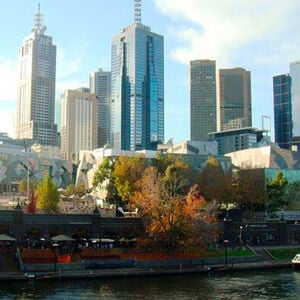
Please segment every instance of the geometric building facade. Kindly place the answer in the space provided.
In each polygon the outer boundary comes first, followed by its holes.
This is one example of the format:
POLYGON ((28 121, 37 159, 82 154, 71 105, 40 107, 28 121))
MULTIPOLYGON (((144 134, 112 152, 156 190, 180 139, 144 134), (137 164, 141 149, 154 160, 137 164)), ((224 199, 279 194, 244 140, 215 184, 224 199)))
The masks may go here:
POLYGON ((195 60, 190 62, 190 131, 191 139, 192 141, 207 140, 209 132, 214 132, 217 130, 216 109, 216 62, 213 60, 195 60))
POLYGON ((55 91, 56 69, 56 47, 52 42, 52 37, 45 35, 46 26, 42 25, 42 17, 39 6, 36 16, 34 28, 29 36, 24 40, 19 52, 19 68, 18 73, 17 96, 16 127, 16 139, 31 139, 43 145, 48 145, 57 146, 57 125, 55 125, 55 91))
POLYGON ((275 137, 275 141, 281 148, 288 149, 292 149, 293 137, 293 127, 292 112, 291 81, 291 76, 288 74, 281 74, 283 75, 273 76, 273 86, 274 108, 274 119, 275 137))

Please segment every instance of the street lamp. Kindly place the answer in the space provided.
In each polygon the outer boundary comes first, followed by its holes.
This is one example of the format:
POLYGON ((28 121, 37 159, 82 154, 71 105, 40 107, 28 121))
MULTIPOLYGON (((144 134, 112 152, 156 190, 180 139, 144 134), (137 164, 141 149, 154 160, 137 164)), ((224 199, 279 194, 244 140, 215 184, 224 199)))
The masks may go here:
POLYGON ((224 244, 225 254, 225 267, 227 268, 228 261, 227 260, 227 250, 229 242, 229 240, 224 240, 224 244))
POLYGON ((55 244, 52 244, 52 246, 54 250, 54 271, 56 274, 57 264, 57 249, 59 245, 57 243, 53 243, 55 244))
POLYGON ((243 226, 240 226, 240 231, 239 236, 240 244, 242 247, 243 243, 242 234, 243 226))

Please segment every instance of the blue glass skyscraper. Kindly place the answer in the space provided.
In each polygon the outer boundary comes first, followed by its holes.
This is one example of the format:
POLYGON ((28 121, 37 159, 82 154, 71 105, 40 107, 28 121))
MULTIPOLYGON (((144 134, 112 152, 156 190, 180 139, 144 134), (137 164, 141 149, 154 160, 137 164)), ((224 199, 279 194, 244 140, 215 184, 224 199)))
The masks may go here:
POLYGON ((293 131, 292 114, 291 91, 291 79, 290 75, 286 74, 281 74, 283 75, 273 76, 273 86, 274 108, 274 115, 275 137, 275 142, 282 148, 287 149, 291 149, 293 140, 293 131))
POLYGON ((112 87, 111 100, 111 143, 114 149, 131 150, 140 150, 144 149, 153 150, 157 150, 157 143, 162 143, 164 139, 164 43, 163 36, 151 32, 150 28, 137 21, 136 22, 122 30, 120 34, 112 38, 112 48, 111 83, 112 87))

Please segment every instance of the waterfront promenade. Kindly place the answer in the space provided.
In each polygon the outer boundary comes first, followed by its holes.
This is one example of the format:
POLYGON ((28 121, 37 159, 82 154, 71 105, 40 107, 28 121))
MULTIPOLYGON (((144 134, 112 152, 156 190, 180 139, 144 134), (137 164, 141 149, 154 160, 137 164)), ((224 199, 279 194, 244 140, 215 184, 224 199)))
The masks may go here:
POLYGON ((225 273, 230 272, 269 269, 292 268, 290 260, 281 261, 265 259, 267 260, 249 262, 235 263, 229 262, 226 267, 225 260, 219 258, 216 263, 212 260, 209 265, 191 264, 187 265, 179 263, 178 265, 170 265, 168 266, 162 263, 161 265, 157 264, 153 267, 108 268, 98 269, 70 270, 64 270, 58 269, 55 271, 42 271, 29 273, 18 271, 17 261, 10 260, 3 260, 3 256, 0 262, 1 266, 0 281, 19 281, 32 280, 31 276, 34 276, 34 280, 73 279, 102 278, 133 277, 131 276, 147 276, 168 275, 181 274, 204 273, 225 273))

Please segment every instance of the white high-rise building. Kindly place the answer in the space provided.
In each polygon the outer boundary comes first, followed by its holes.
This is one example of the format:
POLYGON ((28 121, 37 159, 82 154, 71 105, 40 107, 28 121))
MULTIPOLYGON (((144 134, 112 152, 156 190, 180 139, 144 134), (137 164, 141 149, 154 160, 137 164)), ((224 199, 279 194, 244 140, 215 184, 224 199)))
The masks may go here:
POLYGON ((110 110, 111 88, 111 72, 105 71, 101 68, 96 72, 92 72, 89 77, 90 93, 96 95, 98 100, 98 119, 97 117, 98 126, 97 149, 102 147, 109 142, 110 115, 110 110))
POLYGON ((37 14, 35 16, 35 25, 30 35, 25 38, 19 52, 19 68, 18 73, 17 96, 16 129, 16 139, 32 139, 39 144, 57 146, 57 125, 55 125, 55 91, 56 69, 56 47, 52 42, 52 37, 45 35, 46 26, 42 25, 42 16, 39 5, 37 14))
POLYGON ((300 61, 296 61, 291 63, 290 64, 291 88, 291 92, 292 114, 292 121, 293 127, 292 131, 293 139, 293 145, 297 146, 299 152, 300 148, 300 61))
POLYGON ((80 150, 92 150, 96 148, 97 136, 97 100, 96 95, 92 95, 89 93, 89 89, 83 88, 75 90, 66 90, 62 96, 61 101, 61 151, 63 158, 78 163, 79 159, 80 150))
POLYGON ((114 149, 131 150, 156 150, 158 144, 163 143, 164 139, 164 37, 151 31, 150 27, 146 26, 141 23, 141 18, 140 1, 135 1, 135 22, 121 31, 121 33, 113 37, 112 42, 112 57, 111 74, 112 78, 111 113, 111 142, 114 149))

